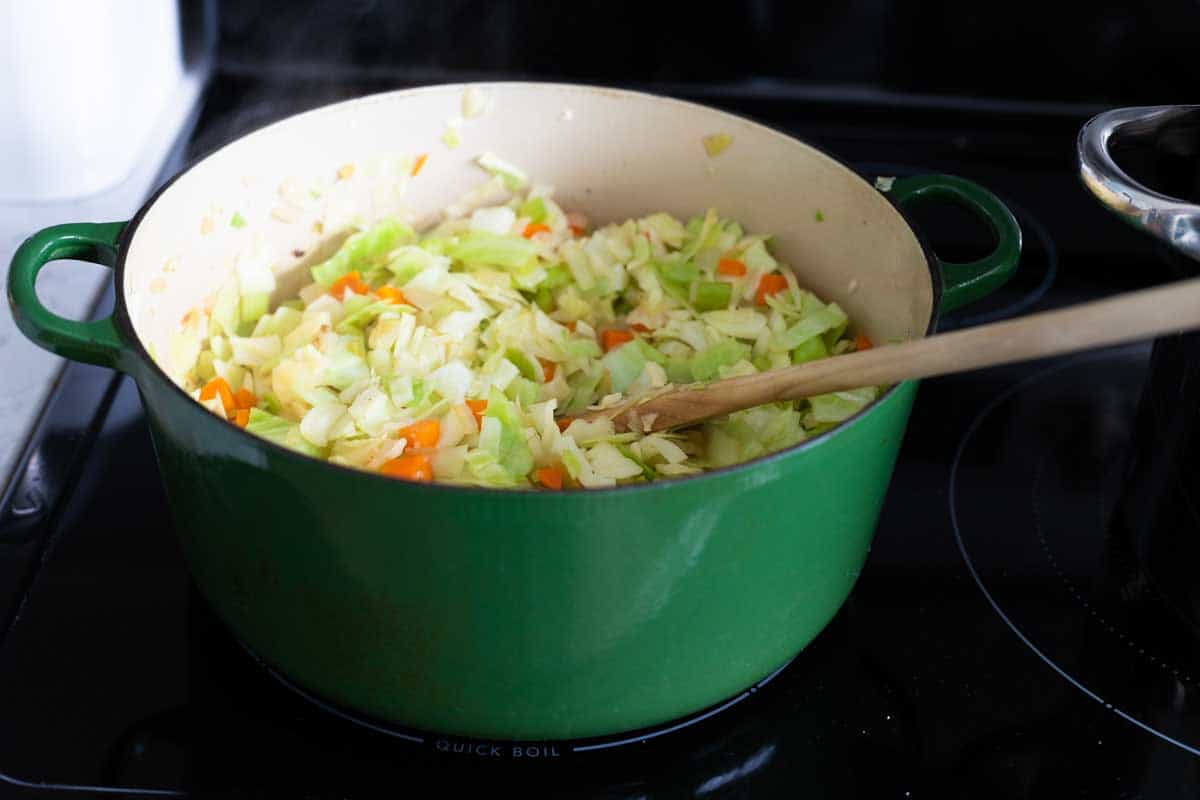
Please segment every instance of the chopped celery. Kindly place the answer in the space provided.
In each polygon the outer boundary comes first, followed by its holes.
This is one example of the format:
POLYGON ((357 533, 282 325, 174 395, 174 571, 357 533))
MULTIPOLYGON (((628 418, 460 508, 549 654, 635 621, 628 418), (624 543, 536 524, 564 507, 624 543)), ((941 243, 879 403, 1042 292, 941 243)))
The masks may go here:
POLYGON ((689 283, 700 278, 700 272, 695 262, 688 260, 676 259, 672 260, 659 262, 657 266, 661 277, 677 283, 689 283))
POLYGON ((690 359, 676 357, 669 358, 665 367, 668 378, 671 383, 684 384, 690 383, 695 380, 690 359))
POLYGON ((248 325, 253 326, 267 311, 270 297, 269 293, 254 293, 248 294, 244 293, 241 297, 240 304, 240 325, 248 325))
POLYGON ((697 284, 695 299, 693 304, 697 311, 708 311, 727 308, 732 294, 732 285, 725 282, 717 282, 703 281, 697 284))
POLYGON ((572 276, 569 268, 564 264, 558 264, 551 267, 546 270, 546 276, 541 282, 540 287, 551 290, 558 288, 565 285, 571 281, 572 276))
POLYGON ((791 360, 793 364, 798 364, 827 357, 829 352, 822 338, 818 336, 814 336, 800 344, 791 351, 791 360))

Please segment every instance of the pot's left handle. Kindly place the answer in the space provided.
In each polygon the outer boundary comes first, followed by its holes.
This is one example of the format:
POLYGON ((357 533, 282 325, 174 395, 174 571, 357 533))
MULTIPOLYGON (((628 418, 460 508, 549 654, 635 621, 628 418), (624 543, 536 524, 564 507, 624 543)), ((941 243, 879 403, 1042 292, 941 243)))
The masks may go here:
POLYGON ((50 261, 61 259, 83 260, 111 267, 115 265, 118 239, 125 222, 106 223, 73 223, 49 227, 29 237, 17 250, 10 265, 8 280, 9 301, 17 326, 30 339, 43 348, 70 359, 112 368, 122 368, 125 349, 111 317, 95 321, 76 321, 63 318, 44 307, 37 296, 36 279, 39 272, 50 261))

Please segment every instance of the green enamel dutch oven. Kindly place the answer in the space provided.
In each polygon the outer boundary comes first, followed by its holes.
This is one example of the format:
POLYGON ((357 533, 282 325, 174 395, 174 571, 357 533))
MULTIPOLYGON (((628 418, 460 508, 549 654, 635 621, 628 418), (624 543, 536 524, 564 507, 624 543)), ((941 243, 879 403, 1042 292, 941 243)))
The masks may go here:
POLYGON ((971 182, 947 176, 901 178, 883 193, 841 163, 808 145, 740 117, 685 102, 637 93, 568 85, 507 83, 478 85, 467 110, 483 114, 461 115, 464 86, 439 86, 367 97, 298 115, 235 141, 174 178, 127 223, 59 225, 34 234, 15 254, 9 274, 9 300, 21 331, 49 351, 130 374, 140 391, 181 545, 200 591, 240 641, 296 687, 350 713, 411 728, 479 738, 574 740, 658 725, 735 696, 797 655, 829 622, 849 594, 866 557, 916 390, 915 382, 896 385, 851 421, 791 449, 694 478, 598 491, 504 491, 409 483, 324 463, 261 440, 207 412, 168 377, 184 366, 171 337, 250 252, 271 257, 283 288, 358 218, 443 209, 482 178, 472 159, 486 149, 524 167, 535 180, 554 185, 561 203, 604 222, 661 210, 687 217, 713 205, 751 230, 775 232, 774 249, 807 287, 840 304, 875 342, 909 339, 934 331, 939 314, 990 292, 1013 274, 1021 237, 1013 216, 994 196, 971 182), (43 308, 34 290, 37 272, 54 258, 93 261, 115 269, 116 309, 108 319, 77 323, 43 308), (984 220, 996 235, 994 252, 974 264, 948 264, 936 260, 907 221, 902 209, 928 199, 958 204, 984 220), (702 141, 718 133, 732 137, 727 149, 710 156, 702 141), (461 146, 443 144, 448 117, 455 117, 461 146), (430 154, 419 177, 406 177, 417 153, 430 154))

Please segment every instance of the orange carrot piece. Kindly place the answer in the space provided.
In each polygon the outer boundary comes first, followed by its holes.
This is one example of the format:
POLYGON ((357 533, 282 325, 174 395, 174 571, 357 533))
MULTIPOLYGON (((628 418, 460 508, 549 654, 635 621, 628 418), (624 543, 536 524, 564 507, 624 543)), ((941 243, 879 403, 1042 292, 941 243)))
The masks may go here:
POLYGON ((555 466, 535 469, 535 479, 548 489, 561 490, 564 476, 562 468, 555 466))
POLYGON ((329 293, 339 299, 343 299, 345 291, 348 289, 357 294, 368 294, 370 291, 369 286, 362 282, 361 277, 358 271, 352 271, 336 279, 329 289, 329 293))
POLYGON ((601 335, 603 351, 607 352, 628 342, 634 338, 634 334, 626 330, 612 329, 606 329, 601 335))
POLYGON ((576 331, 577 321, 570 321, 563 324, 573 333, 576 331))
POLYGON ((240 408, 236 410, 235 421, 238 427, 245 428, 248 424, 250 414, 250 410, 247 408, 240 408))
POLYGON ((393 304, 409 304, 407 299, 401 290, 393 286, 385 285, 375 291, 376 296, 383 300, 393 304))
POLYGON ((556 363, 539 357, 538 360, 542 367, 544 380, 547 383, 553 380, 556 372, 556 363))
POLYGON ((398 431, 397 438, 405 438, 409 448, 430 448, 436 445, 440 436, 440 423, 435 419, 431 418, 419 421, 398 431))
POLYGON ((577 237, 581 237, 586 233, 586 229, 581 226, 573 224, 569 224, 569 228, 573 236, 577 237))
POLYGON ((785 276, 778 274, 768 274, 761 277, 756 292, 755 301, 757 305, 766 305, 766 297, 782 291, 786 289, 788 285, 785 276))
POLYGON ((650 332, 650 328, 640 323, 634 323, 629 326, 633 330, 641 333, 645 333, 650 332))
POLYGON ((555 421, 560 431, 560 432, 565 431, 569 426, 573 420, 570 418, 560 418, 555 421))
POLYGON ((219 396, 226 416, 229 417, 237 408, 233 393, 225 379, 217 375, 202 388, 200 396, 201 401, 207 401, 219 396))
POLYGON ((524 238, 529 239, 539 233, 547 233, 551 231, 550 227, 541 223, 531 223, 526 226, 522 234, 524 238))
POLYGON ((467 399, 465 402, 470 409, 476 421, 477 427, 481 427, 482 423, 482 417, 486 410, 488 405, 488 401, 483 399, 467 399))
POLYGON ((855 347, 857 351, 871 349, 873 345, 870 339, 866 335, 859 333, 855 339, 855 347))
POLYGON ((411 175, 414 177, 418 175, 427 161, 428 154, 422 154, 418 156, 412 169, 411 175))
POLYGON ((747 272, 746 266, 742 261, 735 259, 721 258, 718 263, 716 272, 722 275, 737 277, 744 276, 747 272))
POLYGON ((235 405, 237 409, 247 410, 254 407, 257 402, 255 395, 249 390, 243 387, 236 392, 233 396, 235 405))
POLYGON ((433 470, 430 458, 422 454, 405 454, 396 459, 390 460, 382 465, 380 472, 387 476, 414 481, 431 481, 433 477, 433 470))

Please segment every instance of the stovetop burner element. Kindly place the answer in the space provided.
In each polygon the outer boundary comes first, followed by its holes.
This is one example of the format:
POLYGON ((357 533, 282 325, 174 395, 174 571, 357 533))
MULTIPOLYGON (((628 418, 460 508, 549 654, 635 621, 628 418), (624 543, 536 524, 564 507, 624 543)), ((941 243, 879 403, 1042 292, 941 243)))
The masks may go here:
POLYGON ((955 534, 971 573, 994 607, 1021 640, 1070 683, 1110 711, 1194 755, 1200 755, 1199 641, 1170 612, 1141 574, 1113 509, 1122 492, 1125 462, 1145 372, 1148 346, 1134 346, 1082 356, 1042 371, 1011 388, 983 409, 964 436, 952 467, 949 506, 955 534))

